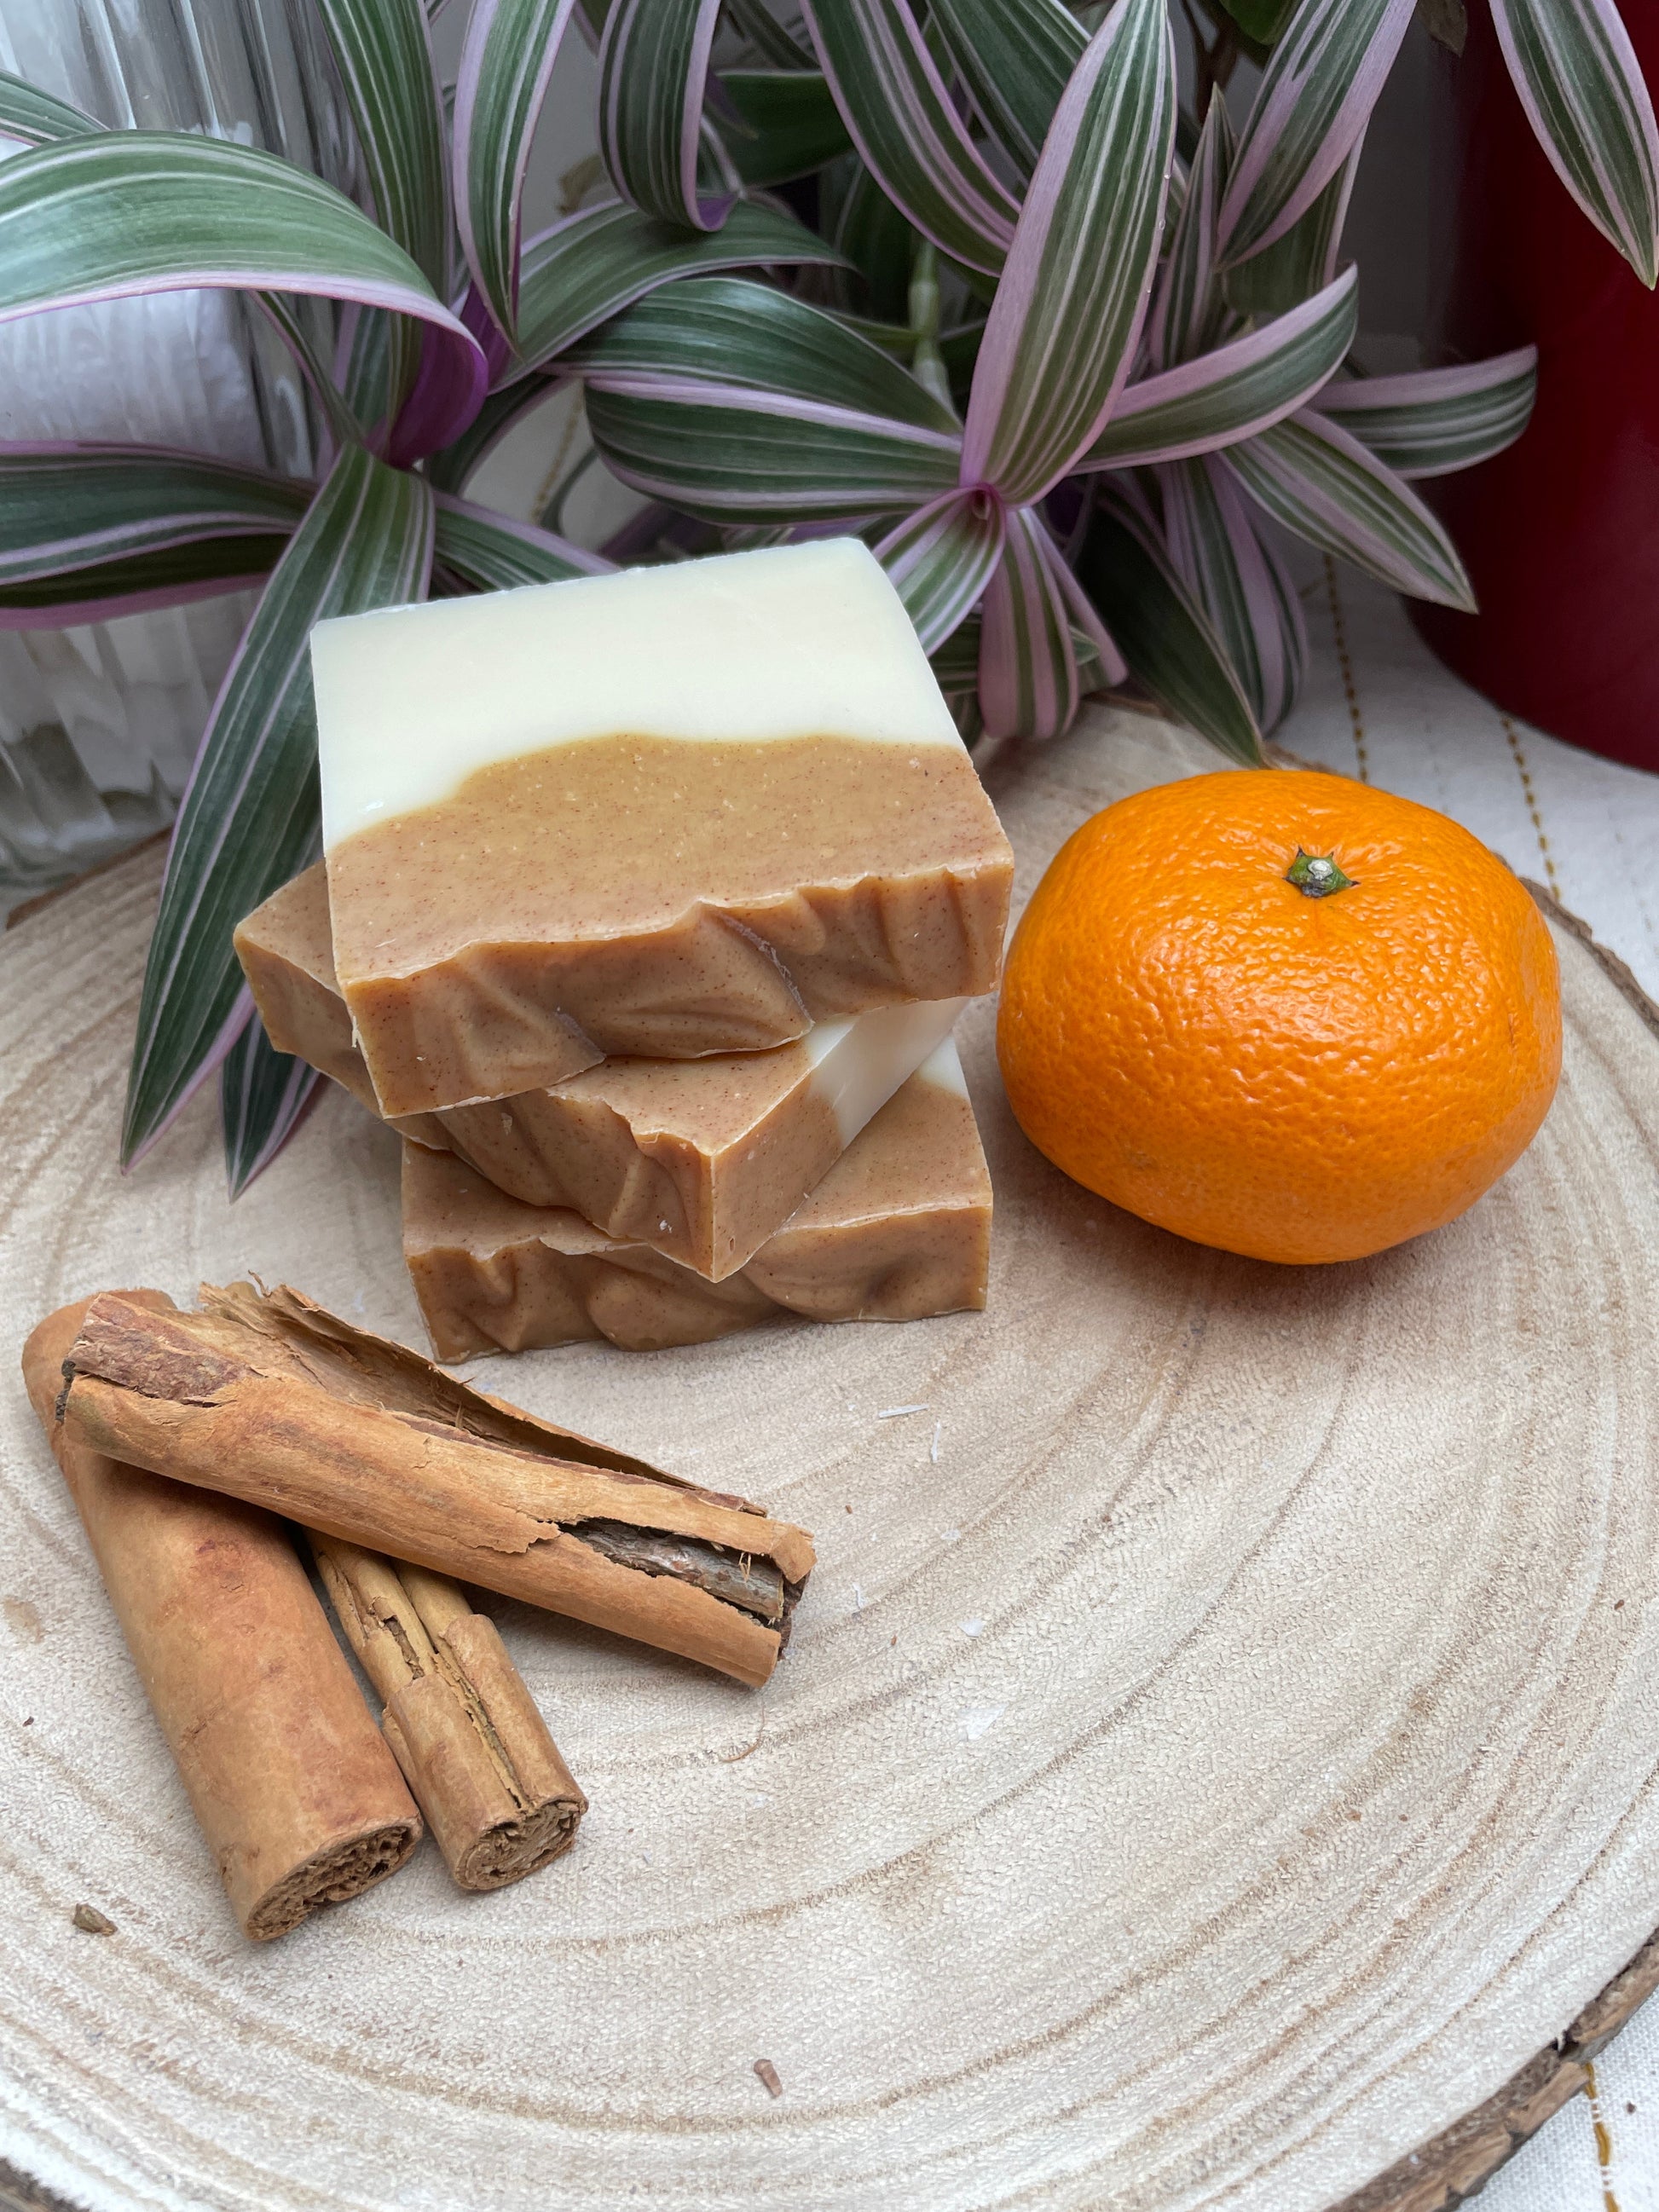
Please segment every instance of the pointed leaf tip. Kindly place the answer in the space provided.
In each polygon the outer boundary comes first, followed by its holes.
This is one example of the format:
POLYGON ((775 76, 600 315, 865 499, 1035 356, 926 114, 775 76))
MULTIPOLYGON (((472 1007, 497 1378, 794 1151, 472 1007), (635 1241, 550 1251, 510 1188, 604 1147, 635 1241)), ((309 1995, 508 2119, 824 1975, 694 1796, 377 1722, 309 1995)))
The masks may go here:
POLYGON ((1659 129, 1638 58, 1613 0, 1492 0, 1493 20, 1510 76, 1540 143, 1567 188, 1590 220, 1617 247, 1650 290, 1659 275, 1659 129))
POLYGON ((1335 176, 1360 135, 1387 79, 1411 21, 1415 0, 1303 0, 1268 60, 1239 140, 1220 216, 1221 254, 1228 261, 1240 261, 1267 246, 1292 228, 1335 176))

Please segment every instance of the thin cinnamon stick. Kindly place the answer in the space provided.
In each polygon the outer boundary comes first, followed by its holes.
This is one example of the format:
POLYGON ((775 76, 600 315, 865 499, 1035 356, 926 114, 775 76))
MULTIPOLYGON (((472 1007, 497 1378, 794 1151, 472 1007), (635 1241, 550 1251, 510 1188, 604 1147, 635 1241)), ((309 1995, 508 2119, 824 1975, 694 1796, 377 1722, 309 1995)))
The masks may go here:
MULTIPOLYGON (((64 1363, 91 1301, 53 1313, 30 1335, 21 1358, 27 1388, 84 1526, 125 1640, 245 1935, 259 1941, 287 1933, 320 1905, 343 1901, 392 1873, 406 1860, 422 1831, 416 1807, 363 1700, 292 1544, 270 1513, 113 1462, 62 1425, 57 1411, 64 1363)), ((153 1291, 123 1294, 130 1309, 163 1319, 172 1302, 153 1291)))
POLYGON ((331 1537, 313 1535, 312 1547, 322 1580, 351 1648, 384 1702, 383 1730, 456 1881, 464 1889, 486 1892, 519 1881, 568 1850, 586 1804, 491 1621, 474 1610, 454 1583, 417 1566, 403 1565, 331 1537))
POLYGON ((199 1313, 159 1312, 115 1292, 92 1301, 64 1364, 64 1416, 70 1433, 94 1449, 259 1504, 328 1534, 643 1641, 758 1686, 771 1675, 813 1557, 811 1536, 739 1498, 695 1486, 468 1388, 415 1353, 354 1328, 284 1285, 268 1294, 239 1284, 202 1289, 199 1313))

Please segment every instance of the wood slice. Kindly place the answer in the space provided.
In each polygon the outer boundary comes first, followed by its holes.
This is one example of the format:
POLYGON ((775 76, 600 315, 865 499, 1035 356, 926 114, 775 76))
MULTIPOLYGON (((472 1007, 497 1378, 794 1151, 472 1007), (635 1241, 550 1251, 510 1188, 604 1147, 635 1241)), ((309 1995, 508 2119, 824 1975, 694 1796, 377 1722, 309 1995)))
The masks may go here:
MULTIPOLYGON (((1459 1224, 1364 1264, 1280 1270, 1185 1245, 1070 1186, 1023 1142, 1001 1102, 985 1006, 964 1036, 999 1201, 991 1311, 906 1328, 788 1328, 642 1358, 595 1347, 478 1364, 489 1388, 814 1528, 823 1559, 779 1675, 758 1695, 504 1603, 494 1609, 593 1808, 569 1857, 499 1897, 463 1897, 428 1849, 397 1880, 264 1948, 234 1929, 9 1354, 0 1370, 0 2157, 35 2191, 94 2206, 609 2211, 635 2198, 685 2212, 1441 2212, 1577 2085, 1577 2056, 1553 2046, 1601 1991, 1601 2034, 1653 1978, 1615 1981, 1659 1923, 1658 1485, 1659 1046, 1637 1001, 1571 927, 1558 922, 1568 1021, 1565 1081, 1545 1130, 1517 1169, 1459 1224), (100 1938, 70 1923, 82 1899, 118 1923, 100 1938)), ((368 1325, 421 1340, 398 1256, 395 1146, 343 1096, 331 1095, 249 1196, 227 1206, 210 1103, 199 1102, 130 1179, 113 1158, 156 857, 146 855, 64 897, 0 941, 0 1285, 13 1345, 43 1310, 102 1285, 285 1277, 368 1325)), ((1215 764, 1197 744, 1145 719, 1100 714, 1067 742, 991 768, 1027 890, 1066 833, 1127 789, 1215 764)))

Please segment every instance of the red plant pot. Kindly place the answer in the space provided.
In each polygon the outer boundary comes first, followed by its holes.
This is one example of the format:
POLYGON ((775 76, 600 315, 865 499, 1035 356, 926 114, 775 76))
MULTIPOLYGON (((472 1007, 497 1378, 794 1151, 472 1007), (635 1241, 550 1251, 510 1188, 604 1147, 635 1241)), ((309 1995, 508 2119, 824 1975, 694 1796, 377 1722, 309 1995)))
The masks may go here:
MULTIPOLYGON (((1577 209, 1535 142, 1509 78, 1486 5, 1470 7, 1468 44, 1456 67, 1461 176, 1455 276, 1447 337, 1455 357, 1475 358, 1531 341, 1540 349, 1536 410, 1522 440, 1491 462, 1422 487, 1447 524, 1468 568, 1480 607, 1475 617, 1418 604, 1413 611, 1420 630, 1443 660, 1503 708, 1567 741, 1641 767, 1659 770, 1659 300, 1577 209)), ((1641 3, 1622 10, 1649 84, 1659 82, 1659 6, 1641 3)))

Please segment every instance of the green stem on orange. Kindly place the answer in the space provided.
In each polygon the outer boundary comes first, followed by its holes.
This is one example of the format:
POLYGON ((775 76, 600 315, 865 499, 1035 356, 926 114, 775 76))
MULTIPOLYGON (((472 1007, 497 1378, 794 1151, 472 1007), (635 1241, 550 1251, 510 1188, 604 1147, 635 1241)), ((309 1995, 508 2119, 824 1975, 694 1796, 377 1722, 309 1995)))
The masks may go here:
POLYGON ((1353 880, 1342 871, 1333 856, 1310 855, 1299 847, 1285 879, 1307 897, 1322 897, 1351 887, 1353 880))

